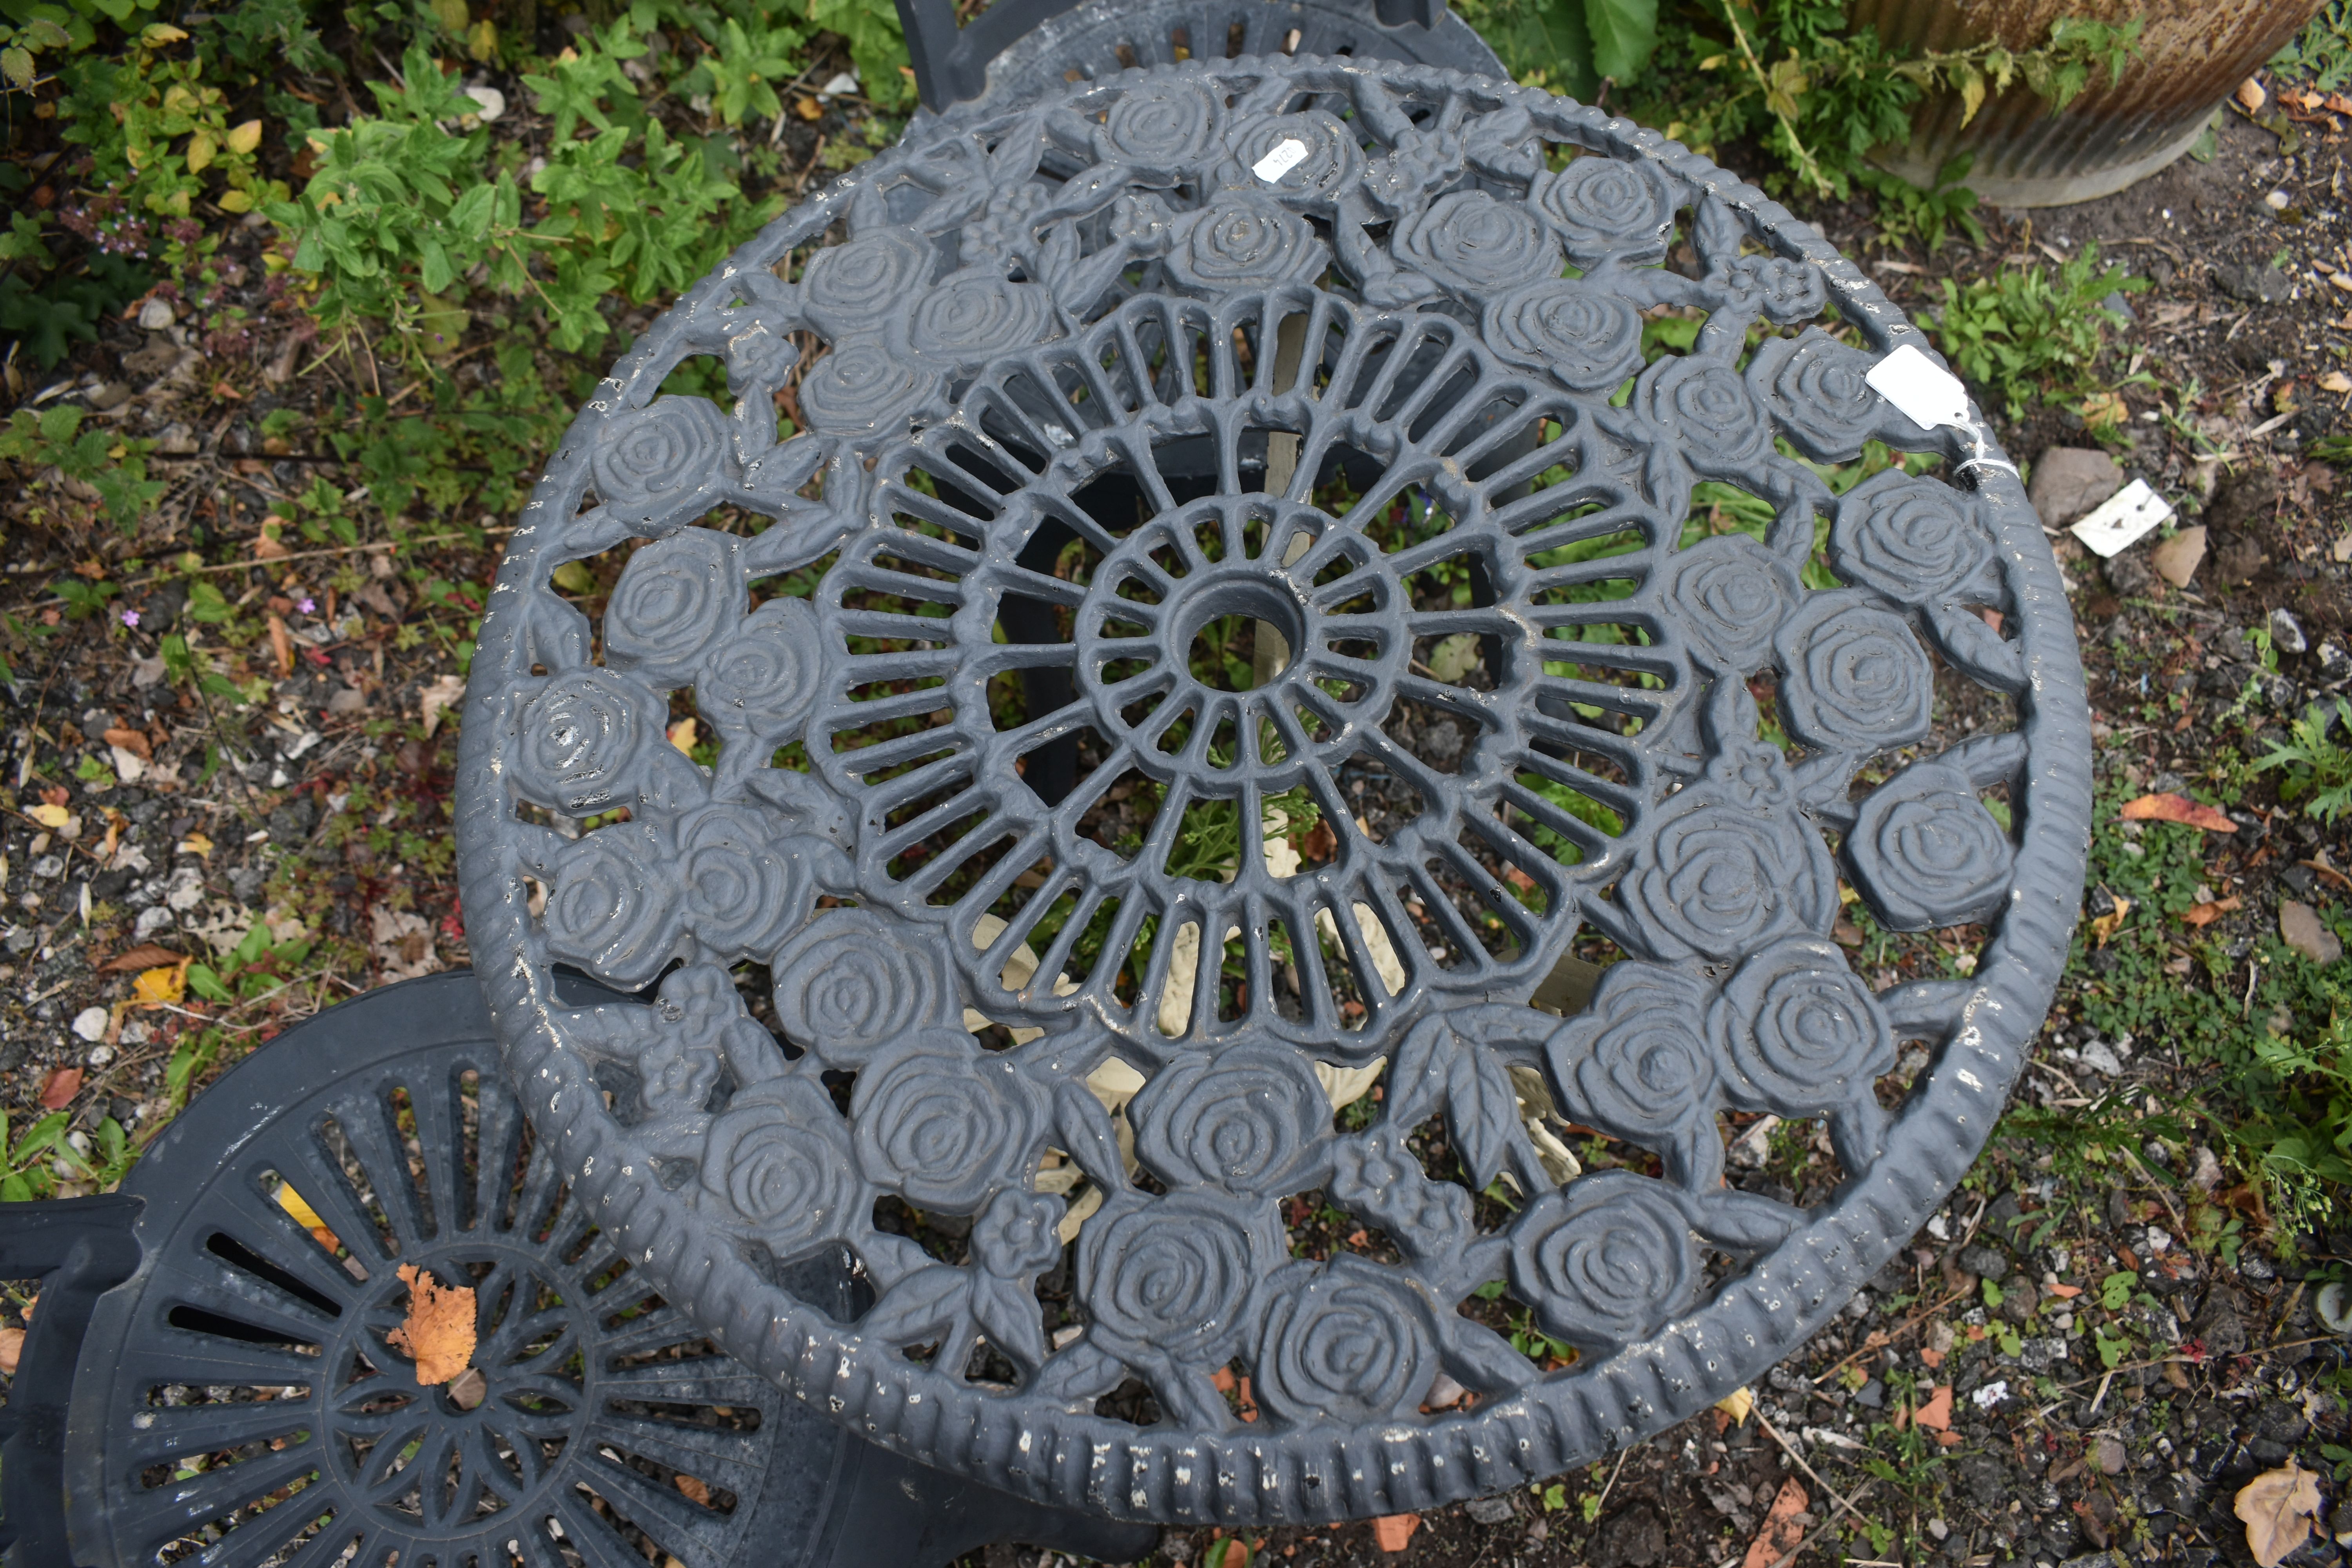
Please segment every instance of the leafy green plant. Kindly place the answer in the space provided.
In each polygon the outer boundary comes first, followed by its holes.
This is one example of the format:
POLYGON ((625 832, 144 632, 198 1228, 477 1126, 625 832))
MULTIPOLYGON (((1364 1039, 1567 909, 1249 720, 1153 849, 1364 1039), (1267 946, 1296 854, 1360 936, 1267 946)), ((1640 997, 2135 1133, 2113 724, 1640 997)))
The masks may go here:
POLYGON ((1603 81, 1625 83, 1643 75, 1659 39, 1659 12, 1656 0, 1465 0, 1457 7, 1484 35, 1516 77, 1583 98, 1593 98, 1603 81))
POLYGON ((79 405, 61 403, 37 414, 21 407, 11 415, 9 424, 0 430, 0 459, 12 460, 34 471, 53 466, 64 479, 87 484, 96 491, 108 516, 127 532, 135 530, 142 511, 155 503, 165 488, 162 481, 147 479, 144 456, 152 444, 140 439, 114 440, 105 431, 80 431, 85 411, 79 405))
POLYGON ((2007 267, 1961 286, 1948 279, 1942 280, 1943 304, 1927 317, 1938 347, 1966 378, 2000 394, 2013 419, 2036 395, 2066 395, 2084 389, 2105 348, 2107 330, 2123 325, 2127 318, 2105 302, 2115 296, 2146 290, 2149 281, 2115 267, 2101 268, 2097 245, 2089 243, 2054 269, 2036 263, 2007 267))
POLYGON ((810 0, 808 15, 814 26, 839 35, 848 45, 864 93, 877 103, 892 107, 905 102, 912 94, 906 44, 894 0, 810 0))
POLYGON ((2253 771, 2287 770, 2278 788, 2281 798, 2288 802, 2302 801, 2305 813, 2332 826, 2352 807, 2352 748, 2330 737, 2331 725, 2340 722, 2347 735, 2352 735, 2352 702, 2338 697, 2334 713, 2317 706, 2292 721, 2287 742, 2272 741, 2267 753, 2253 763, 2253 771))
POLYGON ((121 60, 93 56, 78 61, 63 74, 68 88, 62 108, 66 139, 88 147, 92 163, 88 184, 115 189, 135 213, 185 218, 200 196, 228 213, 244 213, 286 195, 284 185, 261 175, 257 158, 264 126, 257 117, 231 121, 230 95, 200 50, 180 57, 173 51, 191 35, 159 21, 142 27, 121 60))
POLYGON ((2310 83, 2315 89, 2324 93, 2337 91, 2352 83, 2352 0, 2329 0, 2295 37, 2269 61, 2273 72, 2288 79, 2310 83))
POLYGON ((1933 187, 1925 190, 1898 176, 1868 167, 1857 168, 1853 178, 1878 199, 1877 224, 1881 244, 1895 247, 1917 240, 1930 253, 1939 250, 1955 226, 1978 246, 1985 244, 1985 231, 1975 215, 1978 195, 1961 183, 1973 164, 1974 154, 1963 153, 1948 161, 1938 172, 1933 187))

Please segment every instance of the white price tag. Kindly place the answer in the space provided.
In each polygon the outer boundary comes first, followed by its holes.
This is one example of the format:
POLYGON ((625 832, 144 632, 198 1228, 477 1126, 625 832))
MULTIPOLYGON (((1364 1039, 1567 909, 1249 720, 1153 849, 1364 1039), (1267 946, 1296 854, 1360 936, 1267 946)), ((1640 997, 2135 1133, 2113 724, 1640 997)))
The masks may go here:
POLYGON ((1270 184, 1276 182, 1305 160, 1308 153, 1308 148, 1303 141, 1294 137, 1278 142, 1253 168, 1253 173, 1261 180, 1270 184))
POLYGON ((1865 382, 1916 425, 1930 430, 1940 426, 1969 426, 1967 393, 1959 379, 1939 366, 1916 345, 1906 343, 1884 358, 1866 374, 1865 382))
POLYGON ((2173 509, 2142 479, 2135 479, 2071 527, 2071 531, 2086 548, 2103 557, 2112 557, 2145 536, 2173 514, 2173 509))

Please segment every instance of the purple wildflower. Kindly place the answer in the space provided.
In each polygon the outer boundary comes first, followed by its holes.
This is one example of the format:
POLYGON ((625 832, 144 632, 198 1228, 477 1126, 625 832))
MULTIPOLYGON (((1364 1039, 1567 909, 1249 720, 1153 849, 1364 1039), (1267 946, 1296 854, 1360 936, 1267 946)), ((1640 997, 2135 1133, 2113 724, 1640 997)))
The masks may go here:
POLYGON ((134 609, 125 609, 120 613, 121 623, 127 627, 135 628, 140 625, 140 613, 134 609))
POLYGON ((312 598, 306 596, 298 601, 296 607, 299 613, 307 616, 315 612, 315 603, 312 598))

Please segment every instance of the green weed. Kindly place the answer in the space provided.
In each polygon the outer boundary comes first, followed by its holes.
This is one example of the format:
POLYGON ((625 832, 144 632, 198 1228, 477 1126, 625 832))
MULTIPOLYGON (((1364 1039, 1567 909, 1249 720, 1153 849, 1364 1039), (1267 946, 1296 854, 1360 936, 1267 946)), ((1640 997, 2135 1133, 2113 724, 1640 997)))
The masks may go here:
POLYGON ((1999 395, 2014 419, 2036 395, 2067 395, 2087 390, 2111 330, 2127 319, 2105 303, 2112 296, 2144 291, 2150 282, 2116 267, 2101 267, 2097 245, 2087 244, 2054 269, 2039 264, 2008 267, 1961 286, 1948 279, 1942 281, 1943 305, 1927 317, 1938 347, 1964 377, 1999 395))
POLYGON ((2304 812, 2332 826, 2352 805, 2352 749, 2330 737, 2331 723, 2341 721, 2347 734, 2352 734, 2352 702, 2338 697, 2333 714, 2319 706, 2293 721, 2287 742, 2271 741, 2269 752, 2252 765, 2255 773, 2284 768, 2285 773, 2279 785, 2280 799, 2290 803, 2302 800, 2304 812))
MULTIPOLYGON (((65 479, 86 484, 96 491, 106 515, 126 532, 134 530, 143 510, 153 505, 165 488, 162 481, 148 479, 144 457, 152 443, 133 439, 115 439, 103 431, 81 431, 85 411, 78 405, 59 404, 37 414, 21 407, 12 414, 7 426, 0 429, 0 459, 20 464, 37 491, 48 483, 37 475, 51 467, 65 479)), ((50 503, 37 501, 29 510, 37 521, 51 514, 50 503)))

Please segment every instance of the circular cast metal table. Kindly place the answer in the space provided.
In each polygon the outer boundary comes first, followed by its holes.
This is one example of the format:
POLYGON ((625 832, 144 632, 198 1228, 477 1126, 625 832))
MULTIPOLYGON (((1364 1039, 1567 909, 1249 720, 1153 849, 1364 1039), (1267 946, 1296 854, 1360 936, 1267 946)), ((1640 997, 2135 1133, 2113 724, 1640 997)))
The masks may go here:
POLYGON ((1622 120, 1508 85, 1407 63, 1243 58, 1126 73, 1018 113, 955 115, 781 219, 680 300, 615 368, 555 453, 501 568, 468 686, 459 837, 470 940, 504 1047, 535 1123, 634 1265, 737 1357, 875 1442, 1016 1492, 1140 1521, 1319 1520, 1416 1509, 1553 1474, 1705 1408, 1804 1342, 1938 1205, 1989 1133, 2050 998, 2076 911, 2088 815, 2087 714, 2062 583, 2020 484, 1981 430, 1911 425, 1864 377, 1917 332, 1811 229, 1700 158, 1622 120), (1803 1211, 1723 1181, 1735 1112, 1825 1123, 1843 1181, 1803 1211), (1830 939, 1844 881, 1887 930, 1960 929, 1968 977, 1873 984, 1830 939), (792 1293, 793 1260, 847 1246, 877 1297, 854 1321, 792 1293), (1328 1259, 1297 1256, 1285 1220, 1328 1205, 1361 1236, 1328 1259), (733 405, 658 389, 696 356, 722 363, 733 405), (1938 677, 1981 717, 1966 741, 1934 749, 1938 677), (551 578, 592 559, 612 582, 593 621, 551 578), (1942 460, 1845 483, 1868 441, 1942 460), (1539 1368, 1498 1330, 1512 1315, 1575 1352, 1539 1368), (555 984, 571 969, 643 999, 572 1007, 555 984), (1618 956, 1561 1017, 1563 958, 1618 956), (1564 1122, 1608 1139, 1613 1167, 1579 1174, 1564 1122), (1908 1047, 1929 1062, 1905 1095, 1887 1075, 1908 1047), (1374 827, 1353 792, 1370 778, 1392 806, 1374 827))

